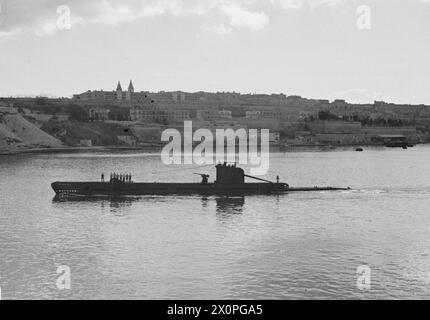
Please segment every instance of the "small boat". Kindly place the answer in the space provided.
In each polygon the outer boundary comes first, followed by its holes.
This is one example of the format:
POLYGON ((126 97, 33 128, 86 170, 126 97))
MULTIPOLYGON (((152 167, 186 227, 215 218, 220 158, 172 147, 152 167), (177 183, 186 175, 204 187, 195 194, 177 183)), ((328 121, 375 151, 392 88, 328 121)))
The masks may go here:
POLYGON ((401 142, 395 141, 390 141, 392 142, 387 142, 383 145, 385 145, 385 147, 394 148, 400 148, 407 149, 408 145, 404 142, 400 141, 401 142))
POLYGON ((205 174, 199 174, 202 178, 201 183, 176 183, 172 182, 164 183, 141 183, 130 181, 132 179, 114 178, 109 181, 91 182, 55 182, 50 185, 58 196, 91 196, 106 195, 110 196, 129 195, 190 195, 194 194, 203 195, 229 195, 227 196, 258 194, 275 194, 291 192, 350 190, 350 188, 324 187, 291 187, 286 183, 279 182, 279 178, 274 182, 245 174, 243 169, 236 166, 236 164, 230 165, 225 163, 216 165, 216 180, 211 183, 208 181, 209 175, 205 174), (245 177, 260 181, 251 183, 245 181, 245 177))
POLYGON ((359 147, 360 148, 356 148, 355 151, 359 152, 363 152, 365 150, 363 148, 359 147))

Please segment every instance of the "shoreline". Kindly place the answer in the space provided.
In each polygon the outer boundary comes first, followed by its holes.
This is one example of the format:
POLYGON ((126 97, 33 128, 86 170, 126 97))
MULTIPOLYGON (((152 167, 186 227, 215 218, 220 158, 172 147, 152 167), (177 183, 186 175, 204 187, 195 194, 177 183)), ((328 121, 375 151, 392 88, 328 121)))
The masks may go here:
POLYGON ((4 151, 0 151, 0 156, 7 156, 23 154, 49 154, 62 153, 85 152, 108 151, 121 150, 145 150, 157 148, 153 146, 139 147, 132 147, 126 146, 128 147, 114 146, 93 146, 91 147, 70 147, 48 148, 32 148, 16 150, 4 151))
MULTIPOLYGON (((47 148, 32 148, 16 150, 0 150, 0 156, 10 156, 24 154, 45 154, 89 152, 108 151, 138 151, 161 150, 163 146, 149 146, 141 146, 137 147, 129 146, 103 146, 81 147, 69 147, 47 148)), ((344 148, 374 147, 385 147, 387 146, 381 145, 335 145, 337 146, 329 145, 314 145, 305 144, 301 145, 272 145, 269 151, 284 152, 288 150, 309 148, 310 149, 317 149, 334 150, 344 148)), ((414 144, 417 145, 425 145, 430 144, 429 142, 414 144)), ((388 149, 392 149, 394 148, 387 147, 388 149)))

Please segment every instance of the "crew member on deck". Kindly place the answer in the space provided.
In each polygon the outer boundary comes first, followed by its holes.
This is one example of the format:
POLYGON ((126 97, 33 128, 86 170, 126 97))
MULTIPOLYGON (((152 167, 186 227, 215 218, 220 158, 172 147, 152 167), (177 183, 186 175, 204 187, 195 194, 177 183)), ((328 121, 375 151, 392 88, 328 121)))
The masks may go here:
POLYGON ((104 173, 102 173, 101 176, 101 182, 104 182, 104 173))
POLYGON ((209 175, 205 174, 202 174, 201 177, 202 177, 202 181, 201 184, 208 184, 208 181, 209 175))
POLYGON ((280 180, 278 175, 276 178, 277 183, 279 183, 279 179, 280 180))

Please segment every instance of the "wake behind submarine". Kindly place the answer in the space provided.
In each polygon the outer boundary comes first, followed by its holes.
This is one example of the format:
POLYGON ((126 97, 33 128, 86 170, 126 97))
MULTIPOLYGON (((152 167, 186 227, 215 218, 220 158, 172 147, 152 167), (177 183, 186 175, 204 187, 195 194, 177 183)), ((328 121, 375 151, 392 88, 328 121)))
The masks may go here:
POLYGON ((350 188, 328 187, 291 187, 286 183, 279 182, 279 178, 274 182, 245 174, 244 170, 234 164, 229 164, 225 163, 216 165, 216 180, 213 182, 209 182, 209 175, 205 174, 199 174, 202 178, 201 183, 176 183, 172 182, 160 183, 132 182, 131 175, 121 175, 111 174, 109 181, 104 181, 104 175, 101 182, 54 182, 51 185, 57 196, 71 196, 75 195, 86 196, 104 195, 109 196, 142 195, 223 195, 230 196, 260 194, 276 194, 294 192, 306 192, 325 191, 350 190, 350 188), (245 182, 245 177, 260 181, 258 182, 245 182))

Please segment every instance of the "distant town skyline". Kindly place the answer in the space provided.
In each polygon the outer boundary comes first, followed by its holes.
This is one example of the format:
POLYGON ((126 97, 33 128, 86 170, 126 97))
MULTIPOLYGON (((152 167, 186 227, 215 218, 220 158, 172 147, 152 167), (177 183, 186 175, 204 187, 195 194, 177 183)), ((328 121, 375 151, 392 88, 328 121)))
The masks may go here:
POLYGON ((226 92, 297 95, 315 99, 344 99, 349 102, 370 103, 376 100, 407 104, 430 104, 430 58, 430 0, 357 1, 353 0, 273 0, 267 1, 245 0, 170 0, 126 1, 104 0, 44 1, 2 0, 0 10, 0 97, 41 95, 67 97, 89 90, 113 91, 119 79, 125 87, 132 78, 136 91, 226 92))

